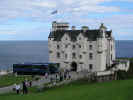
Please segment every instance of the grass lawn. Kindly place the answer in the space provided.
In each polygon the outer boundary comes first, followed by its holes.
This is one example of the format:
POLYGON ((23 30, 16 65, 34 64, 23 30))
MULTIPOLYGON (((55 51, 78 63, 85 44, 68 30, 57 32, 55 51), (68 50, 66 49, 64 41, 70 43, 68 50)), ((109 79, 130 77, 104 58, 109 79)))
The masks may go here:
POLYGON ((0 100, 133 100, 133 80, 122 80, 124 81, 119 80, 121 81, 116 81, 101 83, 94 83, 80 82, 75 82, 68 85, 63 86, 46 90, 42 92, 36 92, 36 90, 34 89, 30 90, 30 93, 27 95, 19 94, 21 95, 14 94, 16 93, 2 94, 0 96, 0 100))
POLYGON ((0 87, 8 86, 13 84, 16 83, 21 83, 25 78, 30 79, 31 79, 31 76, 19 76, 15 77, 14 75, 7 75, 3 76, 0 76, 0 87))

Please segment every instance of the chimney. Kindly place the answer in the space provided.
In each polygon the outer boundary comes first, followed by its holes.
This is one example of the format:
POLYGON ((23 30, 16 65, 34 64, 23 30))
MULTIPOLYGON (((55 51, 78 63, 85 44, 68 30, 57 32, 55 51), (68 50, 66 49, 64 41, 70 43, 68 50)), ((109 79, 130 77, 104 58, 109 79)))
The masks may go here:
POLYGON ((72 26, 72 30, 76 30, 76 27, 74 26, 72 26))
POLYGON ((89 30, 88 26, 82 26, 82 29, 85 33, 88 29, 89 30))

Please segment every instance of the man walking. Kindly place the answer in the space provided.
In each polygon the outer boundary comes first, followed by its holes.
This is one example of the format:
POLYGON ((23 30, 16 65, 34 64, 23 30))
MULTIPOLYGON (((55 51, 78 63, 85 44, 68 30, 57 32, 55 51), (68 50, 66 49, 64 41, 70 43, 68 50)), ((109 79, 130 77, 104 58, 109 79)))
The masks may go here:
POLYGON ((23 94, 27 94, 28 92, 27 86, 25 81, 22 82, 23 86, 23 94))

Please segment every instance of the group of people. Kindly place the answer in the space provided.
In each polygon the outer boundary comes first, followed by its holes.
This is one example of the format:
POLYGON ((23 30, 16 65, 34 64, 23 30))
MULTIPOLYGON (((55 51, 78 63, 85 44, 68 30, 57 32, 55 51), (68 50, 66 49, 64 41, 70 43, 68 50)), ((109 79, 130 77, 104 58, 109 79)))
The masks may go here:
POLYGON ((56 81, 57 82, 58 81, 62 82, 60 81, 71 79, 71 76, 69 72, 68 71, 62 72, 56 73, 56 74, 52 76, 52 74, 50 78, 51 82, 56 81))
POLYGON ((28 87, 31 87, 32 85, 32 81, 28 81, 26 80, 22 82, 22 84, 23 85, 17 84, 15 84, 13 89, 15 90, 17 94, 20 94, 21 93, 21 89, 23 93, 24 94, 28 94, 28 87), (22 90, 21 87, 21 85, 22 86, 22 90))
MULTIPOLYGON (((53 83, 54 83, 58 81, 61 82, 61 81, 71 79, 71 75, 69 71, 63 71, 65 72, 60 72, 53 75, 50 75, 49 77, 48 73, 45 73, 45 79, 50 79, 52 84, 53 83)), ((32 81, 28 81, 26 80, 24 81, 23 81, 21 85, 19 84, 15 84, 13 89, 15 90, 17 94, 20 94, 22 92, 24 94, 28 94, 28 87, 31 87, 32 85, 32 81)))

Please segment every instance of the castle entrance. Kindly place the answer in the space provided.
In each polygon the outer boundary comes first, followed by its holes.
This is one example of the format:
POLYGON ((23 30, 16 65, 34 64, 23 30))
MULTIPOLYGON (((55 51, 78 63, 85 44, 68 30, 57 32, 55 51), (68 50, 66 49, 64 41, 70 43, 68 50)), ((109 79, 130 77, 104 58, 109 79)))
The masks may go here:
POLYGON ((71 71, 77 71, 77 63, 76 62, 72 62, 71 65, 71 71))

